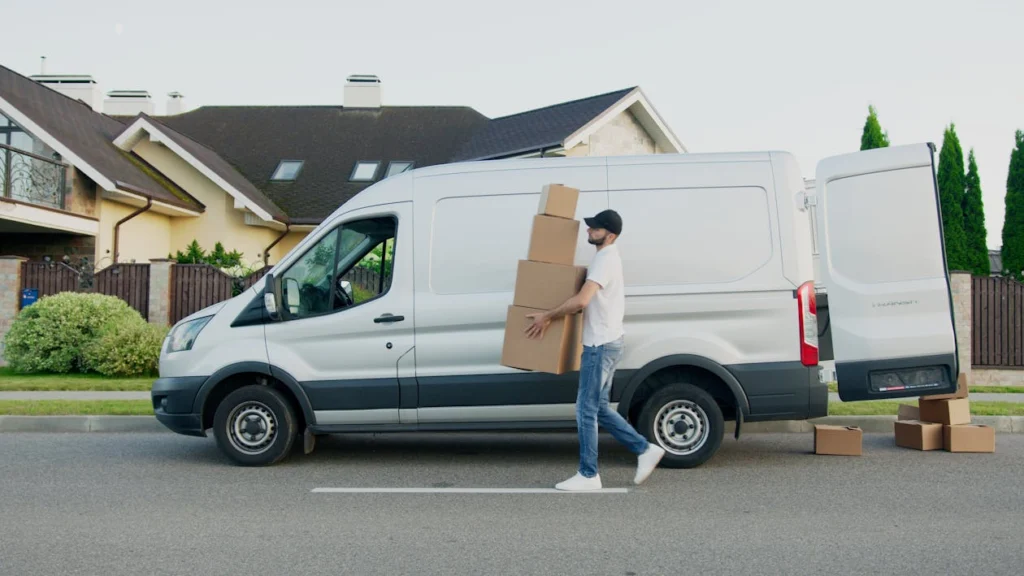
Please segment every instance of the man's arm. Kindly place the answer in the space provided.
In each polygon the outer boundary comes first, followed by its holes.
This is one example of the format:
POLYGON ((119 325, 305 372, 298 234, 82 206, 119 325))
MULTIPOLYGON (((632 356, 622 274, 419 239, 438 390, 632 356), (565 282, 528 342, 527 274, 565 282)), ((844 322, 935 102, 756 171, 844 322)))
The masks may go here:
POLYGON ((577 294, 573 296, 557 308, 544 312, 527 315, 527 317, 533 319, 533 323, 524 330, 529 338, 541 338, 552 321, 582 311, 589 303, 595 294, 601 289, 601 285, 589 279, 577 294))

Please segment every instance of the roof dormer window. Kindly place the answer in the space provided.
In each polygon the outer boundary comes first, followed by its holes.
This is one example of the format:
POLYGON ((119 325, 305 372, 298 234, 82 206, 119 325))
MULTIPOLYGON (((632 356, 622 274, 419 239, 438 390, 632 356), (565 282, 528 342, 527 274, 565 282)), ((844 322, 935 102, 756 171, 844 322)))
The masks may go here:
POLYGON ((297 177, 303 165, 303 161, 299 160, 282 160, 278 165, 271 178, 271 181, 294 181, 297 177))
POLYGON ((380 161, 357 161, 351 175, 350 180, 354 182, 368 182, 376 179, 378 170, 380 165, 380 161))

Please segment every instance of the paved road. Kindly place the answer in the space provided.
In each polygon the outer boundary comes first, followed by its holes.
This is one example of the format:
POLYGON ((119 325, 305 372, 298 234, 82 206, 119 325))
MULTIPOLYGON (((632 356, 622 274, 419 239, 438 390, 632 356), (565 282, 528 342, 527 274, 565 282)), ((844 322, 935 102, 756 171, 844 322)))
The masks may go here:
MULTIPOLYGON (((0 400, 42 400, 55 399, 78 400, 150 400, 150 392, 101 392, 79 391, 41 391, 37 392, 5 391, 0 391, 0 400)), ((979 401, 1024 402, 1024 393, 1012 394, 1000 394, 978 393, 969 395, 972 400, 979 401)), ((830 394, 830 400, 836 402, 840 401, 838 394, 830 394)), ((914 401, 913 397, 907 401, 914 401)))
POLYGON ((895 448, 889 435, 867 435, 862 458, 813 456, 811 435, 758 435, 727 441, 707 466, 689 471, 659 470, 644 487, 631 488, 632 457, 607 440, 602 441, 602 471, 606 487, 631 487, 627 494, 312 494, 317 487, 547 487, 572 471, 576 449, 574 436, 565 434, 344 436, 324 439, 311 457, 298 455, 274 468, 244 469, 227 465, 211 441, 164 434, 0 434, 0 573, 5 574, 502 574, 884 574, 1016 574, 1024 561, 1020 530, 1024 509, 1024 436, 999 435, 996 454, 982 455, 914 452, 895 448))

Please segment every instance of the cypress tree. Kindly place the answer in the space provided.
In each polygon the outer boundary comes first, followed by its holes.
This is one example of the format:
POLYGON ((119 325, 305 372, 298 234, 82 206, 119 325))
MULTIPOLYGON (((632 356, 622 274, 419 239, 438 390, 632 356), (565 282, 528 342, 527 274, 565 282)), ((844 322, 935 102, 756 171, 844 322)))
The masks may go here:
POLYGON ((887 133, 883 132, 878 119, 876 110, 873 106, 869 106, 869 114, 865 122, 862 134, 861 146, 860 150, 865 150, 888 147, 889 141, 887 133))
POLYGON ((979 174, 973 147, 969 153, 968 168, 965 185, 965 191, 962 207, 970 270, 974 275, 988 276, 990 272, 983 200, 979 174))
POLYGON ((970 269, 962 208, 964 192, 964 170, 962 149, 955 131, 955 127, 952 123, 945 131, 940 156, 937 176, 939 191, 946 250, 947 264, 950 270, 960 270, 965 271, 970 269))
POLYGON ((1024 268, 1024 131, 1017 130, 1015 136, 1016 144, 1011 156, 1007 180, 1005 203, 1005 216, 1002 234, 1002 256, 1003 268, 1007 270, 1011 276, 1021 281, 1024 268))

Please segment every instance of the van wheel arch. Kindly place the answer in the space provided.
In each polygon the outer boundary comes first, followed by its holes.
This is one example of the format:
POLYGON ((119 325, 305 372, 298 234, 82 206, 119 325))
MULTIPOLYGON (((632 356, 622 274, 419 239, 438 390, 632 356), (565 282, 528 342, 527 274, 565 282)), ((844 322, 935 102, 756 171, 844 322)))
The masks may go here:
POLYGON ((211 428, 217 408, 221 401, 234 391, 245 386, 258 383, 276 389, 291 403, 298 420, 298 429, 300 433, 306 426, 315 424, 315 418, 307 396, 302 388, 291 375, 268 364, 257 362, 245 362, 227 366, 210 376, 200 389, 194 403, 193 412, 201 415, 203 430, 211 428))
POLYGON ((619 413, 631 422, 637 422, 644 403, 659 389, 667 385, 683 381, 697 386, 708 392, 716 400, 727 420, 736 420, 736 435, 738 439, 742 422, 749 413, 749 405, 746 395, 737 379, 725 368, 716 362, 700 356, 688 355, 673 355, 650 362, 631 376, 619 400, 619 413))

